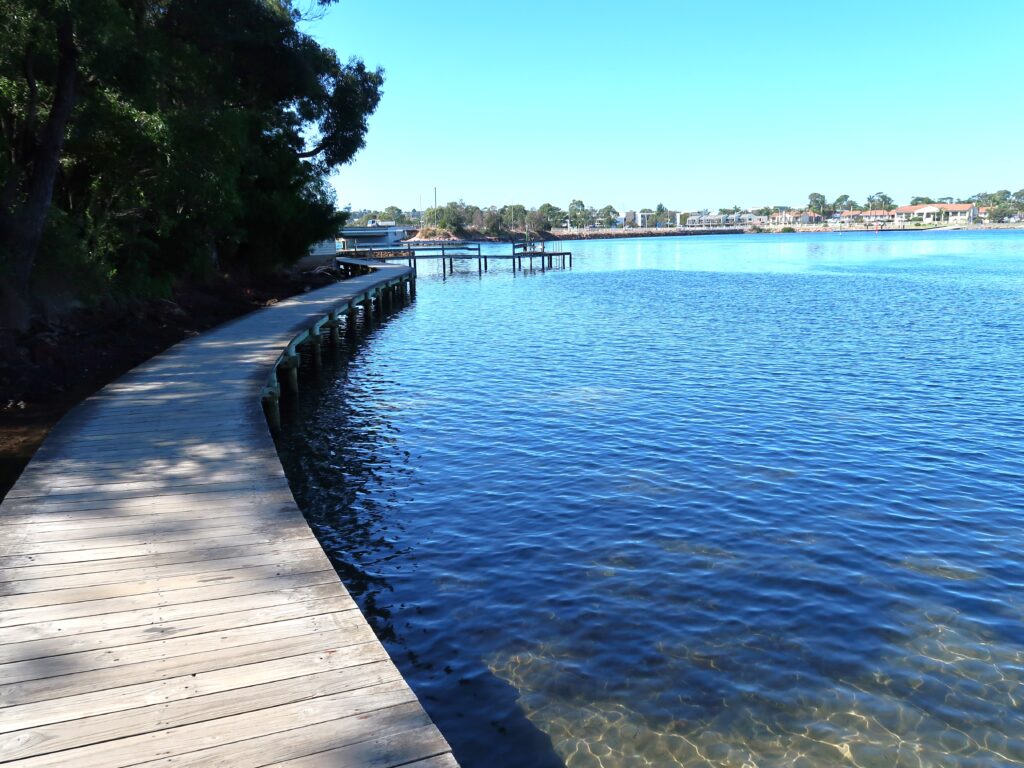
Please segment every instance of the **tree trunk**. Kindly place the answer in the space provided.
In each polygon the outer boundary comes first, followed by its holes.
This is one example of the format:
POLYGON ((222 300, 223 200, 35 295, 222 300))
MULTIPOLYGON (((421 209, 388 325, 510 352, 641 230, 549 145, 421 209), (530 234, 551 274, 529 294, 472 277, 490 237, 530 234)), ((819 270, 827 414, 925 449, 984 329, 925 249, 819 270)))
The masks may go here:
MULTIPOLYGON (((21 183, 20 203, 12 210, 0 210, 0 253, 5 254, 11 268, 7 280, 11 289, 21 297, 23 305, 27 308, 32 273, 50 205, 67 125, 75 104, 79 54, 74 41, 74 27, 70 14, 65 13, 54 22, 58 51, 57 72, 53 103, 36 145, 24 166, 26 171, 21 183)), ((5 320, 23 327, 27 325, 28 317, 5 320)))

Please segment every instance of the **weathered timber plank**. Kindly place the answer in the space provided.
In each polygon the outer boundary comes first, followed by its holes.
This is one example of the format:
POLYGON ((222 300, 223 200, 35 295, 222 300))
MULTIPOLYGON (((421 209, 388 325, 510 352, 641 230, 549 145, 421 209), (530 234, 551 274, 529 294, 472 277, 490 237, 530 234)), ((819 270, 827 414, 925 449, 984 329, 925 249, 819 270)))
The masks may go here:
POLYGON ((202 696, 196 696, 169 703, 163 703, 0 734, 0 754, 6 759, 24 758, 182 726, 290 703, 401 681, 401 676, 393 665, 380 661, 374 663, 337 670, 323 671, 278 681, 247 686, 202 696))
POLYGON ((143 765, 175 755, 173 765, 214 766, 225 745, 238 744, 232 751, 235 765, 260 765, 260 751, 274 758, 275 753, 295 751, 287 733, 298 723, 318 724, 332 722, 343 739, 371 738, 377 730, 400 732, 430 724, 405 682, 388 682, 373 686, 139 735, 25 759, 18 764, 20 768, 51 768, 73 765, 77 768, 107 768, 118 765, 143 765), (371 719, 359 716, 378 711, 379 717, 371 719), (249 738, 253 734, 267 734, 259 738, 249 738))
POLYGON ((54 577, 29 578, 0 583, 0 596, 10 596, 102 585, 113 585, 128 582, 146 583, 164 579, 208 577, 215 580, 223 577, 233 578, 230 574, 235 570, 257 567, 262 568, 280 568, 282 573, 302 572, 320 570, 326 561, 325 555, 317 547, 304 550, 294 550, 289 552, 273 551, 257 554, 154 566, 150 565, 113 571, 100 571, 54 577))
POLYGON ((140 626, 155 626, 163 623, 244 610, 253 610, 293 602, 305 602, 328 598, 337 599, 339 609, 348 609, 350 597, 343 597, 339 590, 344 590, 336 580, 323 579, 321 583, 286 589, 275 589, 189 602, 148 605, 142 608, 54 620, 45 620, 6 627, 2 633, 4 644, 15 643, 140 626))
POLYGON ((337 630, 319 630, 302 634, 288 634, 243 645, 227 647, 115 668, 113 672, 108 668, 69 673, 61 676, 41 678, 15 684, 0 686, 0 706, 10 706, 73 696, 94 691, 110 690, 141 683, 152 682, 172 677, 284 658, 314 651, 323 651, 371 642, 375 639, 366 621, 337 630))
POLYGON ((314 674, 379 662, 390 662, 380 643, 374 640, 341 648, 332 648, 253 663, 236 665, 140 683, 7 707, 0 722, 0 733, 34 728, 62 722, 138 708, 154 704, 166 704, 190 698, 277 681, 285 681, 308 674, 314 674))

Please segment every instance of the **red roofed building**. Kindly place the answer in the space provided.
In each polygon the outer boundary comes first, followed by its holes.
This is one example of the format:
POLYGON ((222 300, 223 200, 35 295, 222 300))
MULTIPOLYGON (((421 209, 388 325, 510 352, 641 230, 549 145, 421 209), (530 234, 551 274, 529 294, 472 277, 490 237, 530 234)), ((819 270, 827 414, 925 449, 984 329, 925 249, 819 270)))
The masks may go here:
POLYGON ((976 220, 979 216, 978 208, 972 203, 935 203, 899 207, 894 212, 896 222, 906 222, 919 217, 923 223, 935 223, 944 222, 962 224, 969 224, 976 220))

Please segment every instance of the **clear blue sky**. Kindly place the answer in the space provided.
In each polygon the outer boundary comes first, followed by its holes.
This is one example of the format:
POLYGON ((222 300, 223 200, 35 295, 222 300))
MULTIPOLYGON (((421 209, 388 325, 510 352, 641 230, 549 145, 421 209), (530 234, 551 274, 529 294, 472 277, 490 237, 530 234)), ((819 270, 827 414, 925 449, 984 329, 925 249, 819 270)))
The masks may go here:
POLYGON ((912 195, 953 196, 1024 187, 1022 70, 1023 0, 828 3, 678 2, 639 0, 629 3, 401 1, 384 4, 343 0, 309 29, 324 44, 386 70, 384 97, 370 124, 366 147, 335 179, 340 204, 379 209, 392 203, 406 209, 430 206, 436 185, 439 202, 462 199, 479 205, 552 202, 564 208, 574 197, 598 208, 609 203, 622 210, 666 204, 671 210, 801 203, 815 190, 832 199, 844 193, 863 203, 867 195, 882 190, 902 204, 912 195))

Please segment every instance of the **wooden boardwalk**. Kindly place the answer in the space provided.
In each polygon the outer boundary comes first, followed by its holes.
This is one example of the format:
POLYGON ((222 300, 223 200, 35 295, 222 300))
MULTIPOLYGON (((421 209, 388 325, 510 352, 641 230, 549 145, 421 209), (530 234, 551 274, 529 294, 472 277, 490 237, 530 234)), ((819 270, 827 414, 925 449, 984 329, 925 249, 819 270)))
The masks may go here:
POLYGON ((291 342, 333 310, 369 300, 381 287, 410 279, 408 266, 374 264, 375 272, 280 303, 182 343, 114 382, 73 410, 55 429, 0 507, 0 764, 22 768, 50 766, 110 768, 114 766, 292 766, 304 768, 377 767, 454 768, 450 750, 343 587, 292 498, 259 402, 269 375, 291 342))

